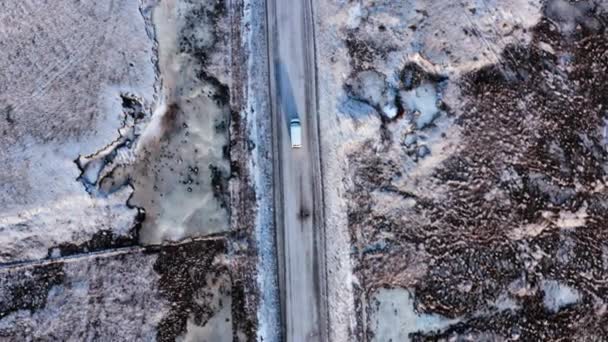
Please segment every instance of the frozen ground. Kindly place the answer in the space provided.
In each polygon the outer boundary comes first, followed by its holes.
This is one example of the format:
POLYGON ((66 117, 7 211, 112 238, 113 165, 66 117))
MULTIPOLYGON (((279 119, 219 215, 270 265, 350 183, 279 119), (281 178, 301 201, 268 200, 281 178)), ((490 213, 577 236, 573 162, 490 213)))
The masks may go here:
POLYGON ((220 240, 164 247, 159 250, 146 250, 139 248, 129 248, 111 253, 78 257, 59 262, 48 262, 4 269, 0 269, 0 339, 10 341, 23 340, 155 340, 166 341, 181 340, 188 341, 197 336, 205 336, 211 330, 222 335, 225 340, 232 340, 231 295, 234 284, 225 255, 225 243, 220 240))
POLYGON ((227 182, 230 175, 227 151, 230 114, 226 64, 228 48, 226 13, 228 9, 222 1, 189 2, 185 1, 165 1, 154 10, 153 21, 157 30, 160 72, 162 76, 162 93, 159 106, 149 126, 144 130, 135 150, 141 159, 132 167, 135 191, 132 201, 135 205, 146 208, 146 220, 142 223, 141 238, 143 242, 157 243, 163 240, 178 240, 188 236, 204 235, 229 230, 228 215, 227 182))
POLYGON ((325 192, 329 244, 328 261, 332 333, 335 340, 418 340, 435 339, 510 340, 604 339, 607 335, 605 309, 606 248, 604 244, 606 196, 605 89, 606 4, 600 1, 404 1, 349 1, 315 1, 323 162, 325 192), (417 325, 431 317, 443 317, 439 328, 417 325))
POLYGON ((404 341, 408 339, 410 334, 416 332, 425 332, 440 331, 450 325, 457 323, 458 319, 447 319, 438 315, 417 313, 414 309, 414 302, 412 296, 407 290, 401 289, 380 289, 372 299, 372 313, 370 319, 372 325, 371 330, 375 332, 372 341, 404 341))
POLYGON ((0 122, 0 159, 3 166, 0 170, 0 227, 2 248, 1 263, 45 257, 50 248, 66 243, 81 243, 91 239, 95 233, 102 231, 129 238, 137 219, 137 211, 126 204, 129 192, 121 191, 103 198, 90 197, 82 183, 76 181, 81 172, 74 161, 80 156, 93 154, 115 139, 124 119, 121 96, 125 94, 135 94, 149 107, 154 100, 155 78, 152 41, 146 32, 146 24, 136 1, 117 1, 109 3, 84 3, 58 2, 39 4, 29 1, 11 1, 0 4, 0 70, 0 111, 2 118, 0 122))
MULTIPOLYGON (((608 129, 606 75, 608 4, 600 0, 370 1, 314 0, 324 192, 328 247, 326 255, 332 341, 439 340, 607 340, 606 279, 608 273, 607 194, 608 129)), ((28 1, 0 2, 0 326, 0 339, 108 340, 279 340, 275 269, 272 182, 266 75, 261 2, 206 0, 40 2, 28 1)))
POLYGON ((238 148, 250 146, 250 126, 244 106, 236 100, 250 83, 240 80, 235 60, 247 60, 240 44, 250 36, 239 20, 244 16, 243 3, 223 1, 145 1, 129 0, 38 3, 30 0, 0 3, 0 183, 0 340, 75 340, 250 341, 256 333, 257 288, 256 279, 257 245, 253 215, 257 201, 248 171, 249 155, 238 148))
POLYGON ((227 231, 229 226, 228 179, 230 175, 228 160, 229 97, 228 92, 228 35, 227 8, 223 2, 165 2, 157 9, 135 1, 121 0, 108 3, 50 3, 42 5, 27 1, 1 3, 0 32, 2 39, 0 90, 0 138, 2 167, 0 171, 0 241, 3 246, 0 263, 45 258, 54 247, 59 251, 95 243, 103 233, 113 245, 133 242, 156 243, 227 231))
MULTIPOLYGON (((258 269, 256 276, 256 285, 259 290, 259 303, 257 314, 258 323, 256 335, 257 341, 276 342, 281 341, 280 324, 281 324, 277 266, 275 219, 274 210, 273 181, 273 167, 271 157, 272 146, 270 109, 270 97, 268 83, 268 70, 266 31, 266 21, 260 19, 266 17, 266 2, 262 0, 249 0, 244 3, 244 25, 247 39, 244 45, 249 57, 247 61, 247 78, 246 87, 243 95, 246 100, 242 115, 247 118, 247 126, 245 130, 249 135, 247 150, 251 152, 251 157, 248 161, 247 168, 253 177, 253 183, 256 205, 252 212, 255 217, 255 235, 258 253, 256 262, 258 269)), ((243 217, 250 222, 249 214, 243 217)))
POLYGON ((160 295, 157 283, 159 277, 152 269, 157 256, 150 255, 143 257, 141 252, 124 252, 109 256, 88 258, 81 260, 71 260, 65 263, 29 266, 0 271, 2 282, 0 298, 1 315, 0 326, 0 337, 4 340, 32 340, 52 337, 58 340, 93 340, 102 336, 114 336, 119 339, 135 338, 145 340, 153 339, 156 335, 156 326, 169 309, 170 303, 160 295))

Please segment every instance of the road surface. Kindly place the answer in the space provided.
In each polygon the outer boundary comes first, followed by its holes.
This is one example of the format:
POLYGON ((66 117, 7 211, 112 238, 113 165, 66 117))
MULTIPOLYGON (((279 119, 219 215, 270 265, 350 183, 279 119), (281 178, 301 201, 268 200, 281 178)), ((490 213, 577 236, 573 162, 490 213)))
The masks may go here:
POLYGON ((274 156, 275 211, 277 228, 277 242, 283 335, 285 341, 327 341, 327 315, 325 307, 325 250, 319 150, 316 99, 316 75, 311 0, 267 0, 270 79, 273 126, 274 156), (302 126, 302 148, 291 148, 289 131, 289 120, 299 118, 302 126))

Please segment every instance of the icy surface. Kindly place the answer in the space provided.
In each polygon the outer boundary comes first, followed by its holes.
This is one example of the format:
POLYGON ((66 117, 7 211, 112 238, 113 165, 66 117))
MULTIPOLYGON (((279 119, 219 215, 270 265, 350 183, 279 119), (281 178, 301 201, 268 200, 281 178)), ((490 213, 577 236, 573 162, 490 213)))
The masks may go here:
POLYGON ((380 289, 372 298, 372 302, 377 304, 372 306, 372 314, 370 318, 372 323, 371 331, 375 334, 372 341, 411 341, 410 334, 416 332, 422 332, 439 331, 449 326, 458 322, 458 320, 448 319, 438 315, 419 313, 414 309, 414 299, 408 290, 402 289, 380 289))
POLYGON ((46 206, 25 211, 15 211, 0 218, 0 244, 2 248, 0 254, 0 262, 6 262, 18 260, 34 260, 46 257, 49 249, 63 243, 70 242, 86 241, 90 239, 91 235, 102 230, 111 231, 119 235, 128 236, 135 222, 136 210, 124 206, 131 194, 130 188, 125 188, 110 198, 93 199, 87 194, 73 195, 69 198, 53 201, 46 206), (39 232, 40 227, 50 227, 43 232, 39 232))
POLYGON ((408 109, 416 113, 415 121, 417 129, 423 129, 433 122, 433 120, 439 115, 439 110, 436 105, 438 100, 435 87, 431 84, 425 84, 412 90, 405 92, 401 95, 404 102, 408 109))
POLYGON ((186 329, 187 331, 183 337, 178 337, 175 341, 184 342, 228 342, 233 341, 231 307, 232 302, 231 297, 220 297, 219 300, 222 304, 224 306, 202 326, 197 326, 192 319, 188 320, 186 329))
POLYGON ((341 112, 351 117, 355 120, 360 121, 365 121, 369 117, 373 115, 378 115, 375 109, 367 103, 350 98, 341 103, 340 108, 339 108, 341 112))
MULTIPOLYGON (((242 14, 233 2, 219 1, 127 0, 39 3, 30 0, 0 3, 0 127, 0 251, 0 340, 125 341, 183 340, 188 341, 244 340, 255 334, 254 302, 252 261, 229 259, 224 234, 230 229, 228 180, 241 175, 231 174, 229 141, 232 51, 242 53, 237 46, 232 46, 232 24, 242 14), (233 277, 233 270, 244 270, 233 277), (240 297, 232 298, 233 289, 240 297)), ((249 231, 240 235, 249 242, 249 231)), ((255 246, 234 246, 238 250, 255 246)))
POLYGON ((542 282, 541 286, 543 293, 543 303, 547 309, 553 312, 557 312, 564 307, 577 303, 581 298, 580 293, 575 289, 569 286, 554 280, 546 280, 542 282))
POLYGON ((140 12, 139 1, 122 0, 110 2, 84 2, 58 1, 36 4, 30 1, 9 1, 0 3, 0 94, 0 164, 0 227, 3 253, 0 262, 42 258, 48 249, 60 243, 82 243, 104 228, 122 235, 133 226, 137 212, 126 205, 124 192, 105 198, 88 198, 88 193, 81 183, 76 181, 80 172, 74 161, 81 155, 89 155, 116 139, 124 117, 120 104, 122 92, 138 94, 148 105, 153 101, 155 76, 152 39, 147 34, 145 21, 140 12))
POLYGON ((228 209, 220 197, 228 190, 221 188, 229 172, 228 162, 223 156, 223 148, 228 142, 227 127, 229 118, 226 100, 220 98, 222 90, 210 80, 200 77, 209 71, 203 69, 203 62, 195 54, 198 50, 211 49, 218 43, 213 20, 216 15, 212 4, 193 4, 182 1, 162 2, 154 11, 154 23, 158 30, 159 54, 159 64, 163 82, 161 106, 155 113, 150 128, 144 131, 136 149, 142 160, 134 166, 135 179, 133 203, 146 208, 146 220, 142 226, 141 240, 146 243, 158 243, 164 240, 179 240, 186 237, 204 235, 228 230, 228 209), (186 43, 189 49, 183 50, 186 43))
POLYGON ((0 79, 0 108, 3 118, 0 122, 0 159, 5 165, 0 171, 0 226, 5 244, 0 262, 43 258, 50 248, 63 244, 80 245, 90 240, 100 231, 109 231, 117 237, 134 239, 139 212, 145 209, 146 215, 139 238, 146 243, 157 243, 228 230, 227 183, 229 168, 224 149, 228 142, 229 111, 227 107, 226 64, 224 60, 227 36, 219 34, 223 17, 213 5, 182 2, 164 2, 155 9, 155 27, 151 25, 150 9, 138 1, 122 0, 107 3, 52 4, 20 7, 10 3, 0 4, 2 13, 15 13, 1 22, 3 51, 0 55, 0 67, 5 70, 0 79), (158 46, 154 41, 155 28, 158 34, 158 46), (35 21, 41 29, 26 24, 35 21), (206 51, 204 56, 196 55, 201 49, 206 51), (161 78, 156 75, 157 61, 161 78))

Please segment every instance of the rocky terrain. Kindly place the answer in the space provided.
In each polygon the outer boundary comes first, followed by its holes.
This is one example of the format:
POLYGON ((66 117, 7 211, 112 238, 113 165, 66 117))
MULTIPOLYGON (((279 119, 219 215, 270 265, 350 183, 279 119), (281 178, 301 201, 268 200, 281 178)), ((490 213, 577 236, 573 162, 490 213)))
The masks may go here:
POLYGON ((339 126, 337 134, 325 137, 325 175, 341 186, 325 190, 331 226, 344 243, 333 250, 333 295, 334 321, 345 324, 334 332, 336 340, 400 341, 405 340, 602 340, 606 338, 606 248, 604 240, 606 221, 606 112, 605 92, 608 8, 604 2, 551 0, 498 2, 382 1, 348 3, 325 1, 317 12, 320 70, 326 89, 320 112, 326 126, 339 126))

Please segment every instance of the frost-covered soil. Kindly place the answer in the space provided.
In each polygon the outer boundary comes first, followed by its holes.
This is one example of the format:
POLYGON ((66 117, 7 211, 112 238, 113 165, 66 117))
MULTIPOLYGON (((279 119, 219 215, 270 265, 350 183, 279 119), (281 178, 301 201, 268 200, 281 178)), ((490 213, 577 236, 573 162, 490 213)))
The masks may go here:
POLYGON ((153 243, 226 231, 229 227, 228 179, 230 175, 228 141, 230 118, 228 81, 229 33, 227 5, 222 2, 165 2, 157 8, 125 0, 106 3, 35 4, 28 1, 2 3, 0 27, 2 43, 0 87, 1 135, 0 201, 1 263, 44 258, 52 248, 68 244, 79 245, 91 240, 101 231, 114 238, 153 243))
POLYGON ((126 205, 132 189, 122 188, 107 196, 90 196, 83 184, 77 180, 81 172, 74 161, 81 156, 92 155, 116 139, 125 119, 122 95, 133 94, 149 107, 154 101, 155 69, 152 57, 153 43, 146 31, 146 24, 136 1, 91 4, 66 2, 41 5, 31 1, 0 3, 0 70, 0 147, 0 244, 2 248, 0 262, 11 262, 45 257, 51 248, 67 243, 79 244, 89 240, 98 232, 131 238, 138 219, 138 209, 126 205))
POLYGON ((240 328, 234 324, 231 309, 234 302, 233 295, 239 291, 226 256, 226 243, 221 239, 155 249, 130 248, 106 254, 82 256, 61 261, 27 265, 0 270, 0 338, 8 341, 41 340, 130 340, 191 341, 221 333, 221 338, 213 341, 232 341, 232 328, 240 328))
POLYGON ((253 339, 256 333, 258 299, 256 277, 257 250, 256 225, 258 221, 250 154, 256 134, 247 119, 246 87, 251 86, 240 63, 247 64, 248 51, 242 47, 252 25, 242 26, 245 2, 173 0, 153 1, 124 0, 106 1, 55 1, 42 3, 28 0, 0 2, 0 340, 80 340, 241 341, 253 339))
POLYGON ((329 300, 333 339, 338 340, 432 340, 436 338, 482 340, 600 340, 608 338, 605 279, 608 275, 607 223, 607 98, 608 6, 602 1, 539 0, 535 1, 369 1, 349 2, 324 0, 315 2, 323 166, 327 208, 329 300))

